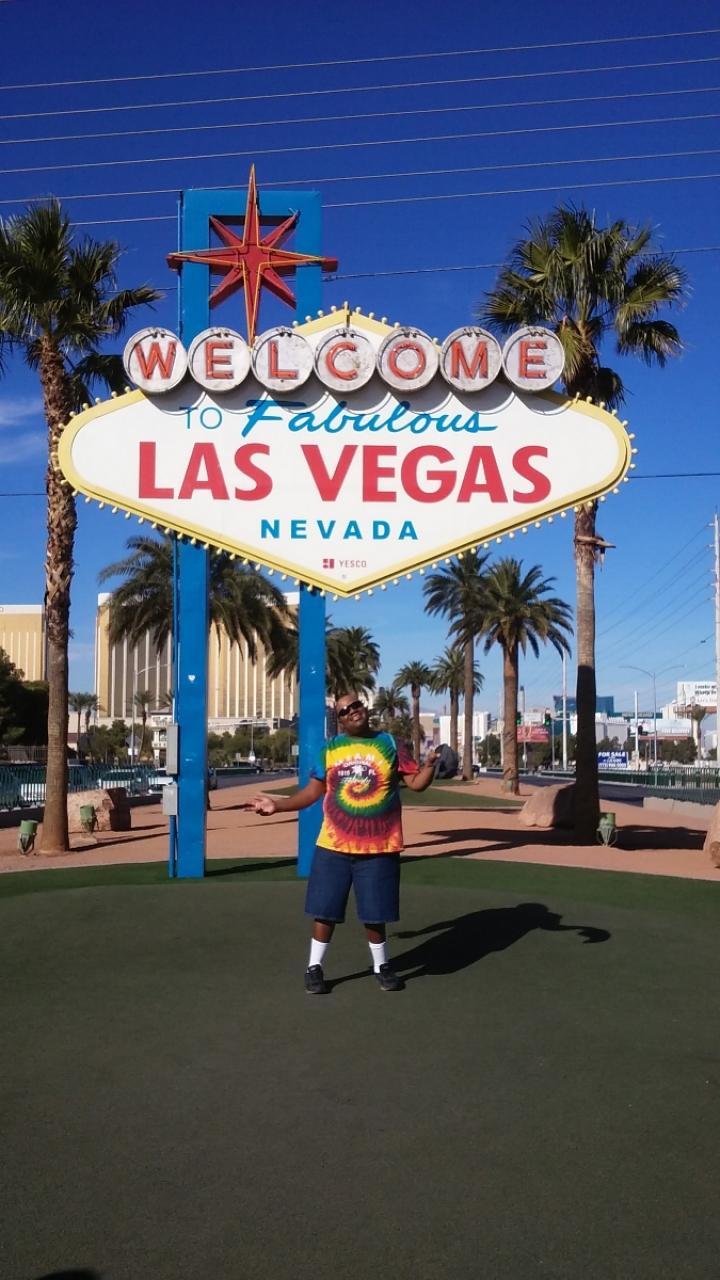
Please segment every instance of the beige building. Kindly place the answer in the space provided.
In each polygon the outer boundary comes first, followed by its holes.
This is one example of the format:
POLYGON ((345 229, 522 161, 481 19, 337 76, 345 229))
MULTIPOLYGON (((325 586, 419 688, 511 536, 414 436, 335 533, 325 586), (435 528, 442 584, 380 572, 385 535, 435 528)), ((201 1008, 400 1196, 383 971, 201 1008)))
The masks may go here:
POLYGON ((26 681, 40 681, 46 679, 46 635, 44 606, 36 604, 0 604, 0 646, 6 653, 15 666, 21 670, 26 681))
MULTIPOLYGON (((268 723, 292 719, 297 709, 297 688, 295 676, 270 678, 267 673, 267 655, 259 644, 256 663, 249 661, 246 643, 241 646, 231 641, 227 633, 211 628, 208 647, 208 728, 214 732, 232 731, 239 723, 250 721, 268 723)), ((100 707, 99 720, 106 723, 116 719, 131 721, 136 694, 147 691, 151 694, 150 713, 157 711, 162 717, 169 716, 172 679, 170 633, 158 653, 148 632, 136 647, 125 641, 111 645, 109 637, 109 592, 98 595, 95 646, 95 690, 100 707)), ((292 595, 287 598, 291 605, 297 602, 292 595)))

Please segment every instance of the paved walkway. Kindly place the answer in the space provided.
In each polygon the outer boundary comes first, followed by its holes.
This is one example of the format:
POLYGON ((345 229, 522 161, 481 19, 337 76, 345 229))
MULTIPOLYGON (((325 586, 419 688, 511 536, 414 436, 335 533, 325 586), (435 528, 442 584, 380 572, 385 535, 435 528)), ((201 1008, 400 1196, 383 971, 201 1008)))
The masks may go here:
MULTIPOLYGON (((415 855, 467 857, 480 860, 539 863, 692 878, 720 882, 720 873, 702 852, 709 816, 687 816, 612 801, 619 828, 621 848, 573 846, 570 833, 525 828, 518 820, 518 811, 420 807, 405 809, 404 824, 407 851, 415 855)), ((72 866, 92 866, 166 860, 169 825, 158 804, 133 809, 133 831, 126 833, 103 833, 96 837, 73 836, 73 853, 57 857, 23 856, 16 851, 16 829, 0 830, 0 873, 72 866)), ((264 819, 242 808, 253 789, 246 785, 219 790, 212 795, 212 810, 208 815, 208 858, 294 858, 296 851, 296 815, 280 815, 264 819)), ((484 778, 472 783, 456 784, 452 789, 455 796, 461 791, 501 798, 500 780, 484 778)), ((266 783, 257 789, 269 791, 285 783, 266 783)), ((520 798, 533 792, 525 786, 520 798)))

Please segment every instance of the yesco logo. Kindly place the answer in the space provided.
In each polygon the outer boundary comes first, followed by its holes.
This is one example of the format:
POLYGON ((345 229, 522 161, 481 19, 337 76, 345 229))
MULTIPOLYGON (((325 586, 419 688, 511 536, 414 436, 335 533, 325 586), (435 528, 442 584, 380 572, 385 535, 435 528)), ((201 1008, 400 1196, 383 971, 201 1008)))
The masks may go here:
POLYGON ((396 327, 377 345, 357 327, 345 323, 325 331, 316 346, 294 329, 274 328, 258 336, 251 348, 237 332, 223 328, 210 328, 197 335, 187 351, 173 332, 158 328, 140 330, 126 344, 123 359, 127 376, 147 394, 160 394, 176 387, 188 374, 197 384, 212 392, 232 391, 251 374, 265 389, 289 393, 305 384, 313 373, 326 388, 345 394, 360 390, 376 375, 393 390, 408 393, 426 388, 438 374, 452 387, 465 393, 482 391, 497 378, 501 370, 512 384, 524 392, 539 392, 552 386, 563 373, 564 351, 556 335, 544 328, 523 328, 511 335, 502 348, 494 336, 481 328, 470 326, 453 331, 441 345, 418 329, 396 327))

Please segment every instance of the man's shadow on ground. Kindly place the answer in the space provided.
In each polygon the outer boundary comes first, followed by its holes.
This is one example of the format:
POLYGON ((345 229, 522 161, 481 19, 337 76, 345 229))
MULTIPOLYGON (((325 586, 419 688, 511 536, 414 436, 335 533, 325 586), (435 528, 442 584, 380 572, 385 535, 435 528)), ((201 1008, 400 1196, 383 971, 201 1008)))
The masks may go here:
MULTIPOLYGON (((583 925, 561 923, 562 917, 543 904, 528 902, 511 907, 477 910, 452 919, 439 921, 417 930, 400 930, 390 936, 402 940, 420 938, 424 939, 409 950, 391 957, 392 968, 407 981, 426 976, 446 976, 471 966, 492 953, 505 950, 535 930, 554 932, 574 932, 585 945, 606 942, 612 936, 607 930, 583 925)), ((367 969, 333 981, 331 987, 367 975, 367 969)))

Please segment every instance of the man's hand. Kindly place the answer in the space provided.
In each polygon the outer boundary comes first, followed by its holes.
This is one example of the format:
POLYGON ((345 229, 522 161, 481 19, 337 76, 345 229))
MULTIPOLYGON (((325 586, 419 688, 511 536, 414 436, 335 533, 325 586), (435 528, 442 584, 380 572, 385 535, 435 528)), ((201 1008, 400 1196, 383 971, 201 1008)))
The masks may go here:
POLYGON ((257 814, 264 816, 271 816, 278 811, 276 802, 270 795, 259 795, 254 797, 246 807, 252 810, 257 814))

